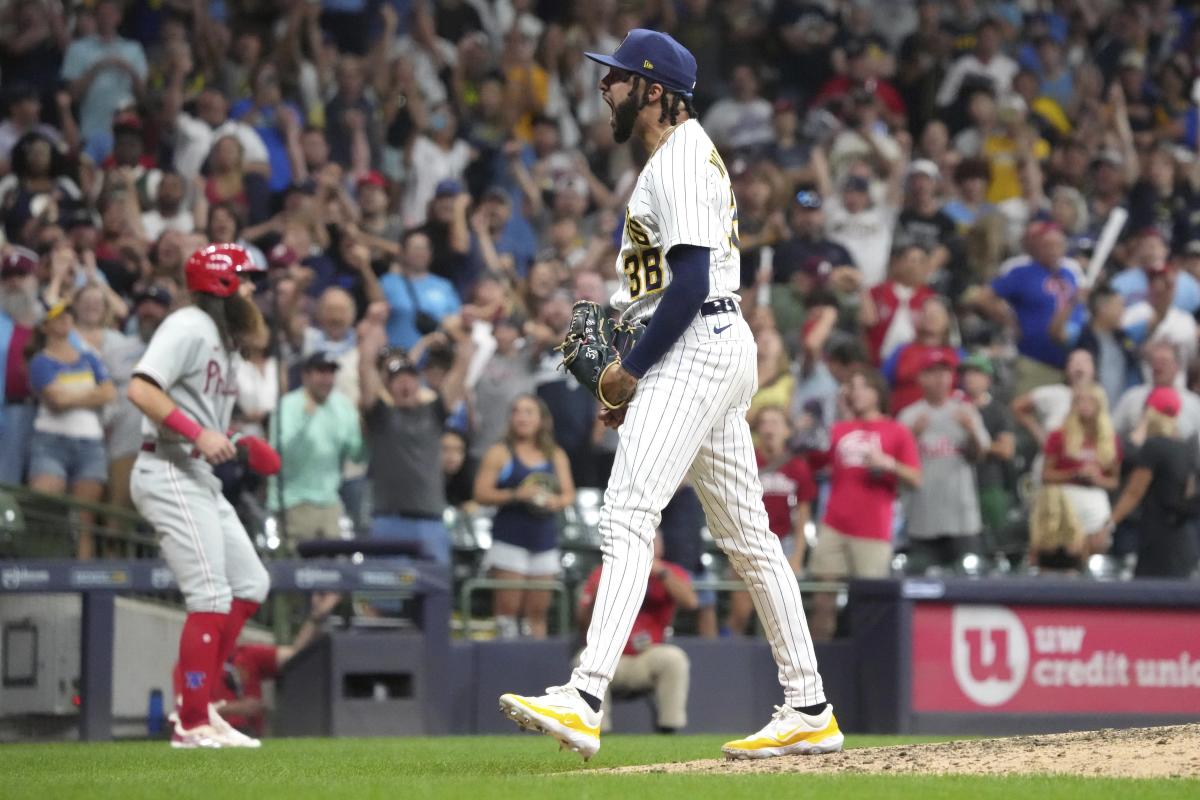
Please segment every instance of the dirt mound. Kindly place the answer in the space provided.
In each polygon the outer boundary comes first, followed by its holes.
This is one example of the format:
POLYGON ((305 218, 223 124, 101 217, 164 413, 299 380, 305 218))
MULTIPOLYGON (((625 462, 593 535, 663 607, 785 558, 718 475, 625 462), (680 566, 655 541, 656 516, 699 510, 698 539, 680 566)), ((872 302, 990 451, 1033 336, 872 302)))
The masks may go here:
POLYGON ((750 761, 709 760, 619 768, 615 773, 835 773, 1008 775, 1019 774, 1060 774, 1080 776, 1145 778, 1200 777, 1200 724, 1125 730, 1104 729, 1098 731, 854 749, 836 754, 817 756, 796 756, 750 761))

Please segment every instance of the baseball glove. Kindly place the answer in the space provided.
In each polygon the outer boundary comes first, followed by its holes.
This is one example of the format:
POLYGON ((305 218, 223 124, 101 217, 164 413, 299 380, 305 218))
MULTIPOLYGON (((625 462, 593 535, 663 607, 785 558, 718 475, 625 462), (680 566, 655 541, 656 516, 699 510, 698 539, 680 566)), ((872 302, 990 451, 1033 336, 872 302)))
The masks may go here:
POLYGON ((630 351, 644 330, 643 325, 615 323, 610 320, 598 304, 588 301, 578 301, 573 308, 570 322, 565 339, 556 349, 564 354, 561 364, 594 396, 608 409, 618 409, 624 404, 613 404, 602 395, 601 382, 606 370, 630 351))

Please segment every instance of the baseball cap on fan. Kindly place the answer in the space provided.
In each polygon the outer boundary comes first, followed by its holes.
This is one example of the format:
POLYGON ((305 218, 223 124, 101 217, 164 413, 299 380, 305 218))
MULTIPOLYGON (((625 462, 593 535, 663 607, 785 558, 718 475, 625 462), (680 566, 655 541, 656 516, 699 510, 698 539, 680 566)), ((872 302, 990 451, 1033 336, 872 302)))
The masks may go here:
POLYGON ((1179 413, 1182 405, 1180 395, 1174 388, 1167 386, 1160 386, 1152 389, 1149 393, 1146 400, 1146 407, 1154 410, 1168 417, 1175 418, 1179 413))
POLYGON ((585 52, 585 56, 600 64, 638 74, 660 84, 670 90, 690 97, 696 86, 697 61, 687 49, 668 34, 636 27, 630 31, 612 55, 590 52, 585 52))

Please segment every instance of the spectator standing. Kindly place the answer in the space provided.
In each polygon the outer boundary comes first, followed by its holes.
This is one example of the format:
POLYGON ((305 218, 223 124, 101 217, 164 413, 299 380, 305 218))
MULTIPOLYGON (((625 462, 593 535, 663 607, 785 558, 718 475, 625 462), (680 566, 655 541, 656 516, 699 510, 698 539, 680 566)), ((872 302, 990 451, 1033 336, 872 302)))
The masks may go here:
POLYGON ((1061 429, 1050 433, 1043 448, 1045 460, 1041 476, 1043 486, 1060 486, 1069 506, 1082 529, 1087 541, 1085 552, 1090 554, 1107 552, 1110 543, 1109 532, 1106 527, 1111 511, 1109 493, 1117 489, 1120 478, 1121 447, 1108 412, 1104 392, 1097 385, 1076 389, 1071 409, 1061 429))
MULTIPOLYGON (((511 403, 508 428, 503 441, 492 445, 483 456, 476 479, 474 499, 479 504, 500 507, 492 521, 492 544, 482 564, 493 578, 518 581, 554 580, 561 571, 561 558, 558 548, 558 513, 574 502, 574 486, 566 453, 553 442, 553 420, 545 403, 526 393, 511 403)), ((547 614, 552 595, 549 590, 512 588, 494 590, 492 606, 499 638, 514 638, 520 633, 519 619, 532 637, 540 640, 547 635, 547 614)))
MULTIPOLYGON (((1039 386, 1013 400, 1012 411, 1016 420, 1030 435, 1040 448, 1044 444, 1049 433, 1060 428, 1069 413, 1075 392, 1079 389, 1093 385, 1096 381, 1096 371, 1095 362, 1090 352, 1083 349, 1072 350, 1067 360, 1065 372, 1065 382, 1039 386)), ((1035 469, 1035 475, 1040 473, 1040 469, 1035 469)))
POLYGON ((233 136, 241 146, 244 166, 247 171, 265 176, 269 170, 267 148, 262 138, 252 126, 229 117, 229 104, 225 96, 216 88, 208 88, 200 92, 194 100, 194 115, 183 109, 183 97, 180 88, 169 89, 164 99, 167 109, 176 111, 173 121, 174 167, 183 177, 191 181, 198 179, 216 141, 227 136, 233 136))
MULTIPOLYGON (((886 577, 891 572, 893 508, 900 487, 919 488, 923 481, 917 445, 909 429, 887 416, 887 387, 879 373, 857 369, 846 384, 844 398, 851 418, 833 424, 829 452, 813 459, 816 466, 830 466, 830 492, 809 565, 809 573, 818 581, 855 577, 872 578, 886 577)), ((836 595, 815 592, 810 625, 814 639, 831 639, 836 629, 836 595)))
MULTIPOLYGON (((101 500, 108 478, 108 459, 105 451, 101 409, 116 398, 114 386, 98 357, 75 347, 70 340, 74 318, 68 302, 60 301, 48 310, 30 345, 35 353, 29 363, 30 384, 40 402, 30 446, 31 450, 29 486, 34 490, 57 495, 67 492, 78 500, 95 503, 101 500)), ((85 561, 97 554, 91 528, 94 515, 89 511, 81 511, 76 557, 85 561)))
POLYGON ((289 549, 299 542, 314 539, 340 538, 343 509, 338 493, 346 462, 362 460, 363 440, 357 412, 352 402, 334 388, 339 364, 328 351, 318 350, 304 360, 301 388, 284 395, 272 420, 270 440, 280 454, 282 466, 279 475, 272 478, 268 491, 268 507, 274 512, 284 513, 289 549), (276 484, 282 480, 282 494, 276 484))
POLYGON ((401 262, 379 281, 390 309, 387 325, 388 344, 408 349, 412 348, 422 336, 432 333, 444 318, 459 311, 461 302, 452 284, 446 279, 428 272, 433 254, 429 237, 418 231, 409 231, 403 241, 403 253, 401 262))
POLYGON ((1065 238, 1058 226, 1047 223, 1034 223, 1029 234, 1030 259, 995 279, 987 293, 989 311, 994 320, 1010 323, 1019 331, 1016 391, 1022 394, 1037 386, 1061 382, 1063 369, 1069 349, 1083 325, 1085 316, 1075 275, 1064 267, 1065 238))
POLYGON ((4 368, 0 373, 3 410, 0 420, 0 482, 17 485, 24 483, 37 407, 30 383, 26 348, 43 313, 38 297, 38 281, 34 273, 38 266, 37 253, 20 247, 11 247, 0 257, 0 351, 4 356, 4 368))
POLYGON ((992 443, 979 412, 970 401, 952 396, 957 361, 936 350, 928 353, 923 362, 919 380, 923 397, 900 412, 896 420, 910 429, 917 443, 920 455, 922 484, 905 496, 908 570, 920 574, 930 567, 952 568, 960 564, 963 556, 980 553, 981 516, 973 465, 985 457, 992 443))
POLYGON ((830 203, 826 213, 826 231, 830 240, 843 246, 851 255, 861 274, 862 283, 869 288, 885 279, 887 263, 897 211, 894 198, 889 197, 877 202, 871 196, 870 180, 859 174, 850 174, 843 183, 840 197, 830 203))
POLYGON ((416 547, 422 556, 448 566, 450 562, 450 542, 441 517, 447 505, 443 472, 430 466, 439 464, 444 423, 465 397, 465 375, 474 347, 466 330, 455 329, 453 362, 439 393, 421 385, 416 366, 401 352, 390 350, 381 355, 387 337, 381 323, 368 319, 359 328, 360 407, 364 414, 365 441, 369 452, 368 475, 373 495, 371 537, 406 542, 416 547))
POLYGON ((965 399, 977 409, 991 442, 982 459, 976 464, 976 482, 978 490, 980 514, 983 530, 991 539, 985 543, 992 549, 997 547, 1008 524, 1009 513, 1014 504, 1014 485, 1016 445, 1015 424, 1008 408, 991 394, 994 369, 991 361, 986 355, 978 354, 965 359, 958 367, 965 399))
MULTIPOLYGON (((1197 325, 1194 317, 1173 305, 1176 286, 1176 270, 1169 264, 1148 275, 1148 293, 1146 299, 1127 308, 1122 317, 1122 327, 1137 344, 1164 342, 1175 348, 1183 364, 1190 364, 1197 354, 1197 325)), ((1183 386, 1182 379, 1179 388, 1183 386)))
MULTIPOLYGON (((793 430, 786 411, 780 406, 767 406, 760 409, 752 429, 757 442, 756 455, 770 530, 778 536, 791 568, 796 575, 802 574, 807 547, 806 530, 811 520, 812 506, 817 496, 817 489, 807 460, 788 449, 793 430)), ((745 634, 753 608, 749 592, 741 591, 730 594, 730 611, 725 626, 734 634, 745 634)))
POLYGON ((457 137, 457 121, 449 106, 443 105, 430 110, 426 131, 417 134, 411 146, 408 157, 409 179, 403 205, 403 217, 406 225, 412 227, 421 225, 425 222, 429 201, 434 198, 437 187, 445 180, 461 181, 471 158, 471 148, 467 142, 457 137))
POLYGON ((279 401, 280 383, 280 366, 278 360, 270 351, 270 332, 264 328, 246 336, 241 349, 243 358, 236 367, 237 385, 237 396, 234 419, 241 433, 263 438, 268 417, 275 411, 279 401))
POLYGON ((889 279, 871 288, 865 293, 860 310, 859 321, 864 330, 872 361, 877 365, 887 361, 898 348, 913 341, 917 334, 917 321, 926 302, 935 297, 934 291, 925 284, 930 271, 927 250, 914 243, 899 243, 892 249, 889 279))
MULTIPOLYGON (((667 633, 677 609, 694 610, 699 603, 687 571, 675 564, 662 560, 662 537, 656 536, 654 544, 655 554, 645 595, 633 625, 631 633, 616 667, 602 706, 602 724, 611 725, 611 698, 614 693, 654 692, 657 728, 660 733, 670 733, 685 728, 687 721, 686 712, 691 663, 682 648, 666 641, 667 633)), ((597 566, 588 578, 580 595, 579 624, 583 631, 589 626, 603 566, 597 566)))
POLYGON ((141 214, 141 224, 144 237, 149 241, 156 241, 165 230, 174 230, 183 233, 190 233, 194 230, 195 218, 190 203, 186 202, 188 188, 182 176, 175 172, 167 171, 162 173, 156 189, 153 208, 141 214))
POLYGON ((60 76, 68 85, 71 95, 80 104, 80 128, 90 155, 99 163, 109 154, 112 144, 111 132, 113 114, 122 107, 133 104, 143 93, 148 67, 144 51, 138 42, 120 38, 119 31, 123 14, 120 0, 100 0, 95 8, 95 33, 75 40, 66 50, 60 76))
POLYGON ((1172 387, 1177 389, 1181 402, 1180 410, 1176 416, 1176 424, 1178 435, 1185 440, 1200 432, 1200 397, 1188 389, 1178 389, 1181 369, 1178 355, 1173 347, 1165 343, 1156 343, 1145 349, 1145 360, 1149 367, 1150 379, 1147 383, 1129 389, 1122 396, 1113 414, 1113 424, 1118 435, 1128 437, 1138 425, 1150 394, 1156 387, 1172 387))
POLYGON ((892 387, 891 408, 897 415, 906 407, 921 398, 920 374, 931 353, 937 353, 956 365, 960 356, 959 349, 950 344, 950 338, 952 318, 946 300, 932 295, 922 305, 915 323, 916 336, 914 340, 894 349, 889 359, 883 364, 882 371, 892 387))
MULTIPOLYGON (((1124 298, 1127 309, 1149 297, 1151 276, 1169 269, 1170 249, 1160 230, 1152 227, 1136 232, 1129 243, 1129 265, 1114 276, 1109 284, 1124 298)), ((1200 282, 1190 274, 1185 272, 1177 276, 1174 289, 1174 304, 1187 314, 1195 314, 1200 308, 1200 282)))
POLYGON ((993 19, 986 19, 977 26, 975 37, 976 45, 973 52, 961 56, 951 64, 938 90, 936 97, 937 105, 944 108, 956 102, 964 85, 986 86, 999 95, 1008 91, 1019 68, 1017 63, 1002 52, 1003 42, 1000 23, 993 19))
POLYGON ((965 276, 961 274, 961 248, 956 224, 950 216, 942 210, 940 195, 941 174, 937 165, 928 159, 916 159, 908 168, 904 203, 898 217, 894 237, 897 243, 918 245, 927 253, 926 273, 922 282, 934 284, 942 294, 956 297, 965 285, 965 276))
POLYGON ((727 158, 768 144, 773 140, 772 125, 772 104, 760 95, 760 81, 753 67, 748 64, 740 64, 733 68, 730 78, 730 95, 716 101, 703 117, 703 124, 713 141, 727 158))
POLYGON ((1131 437, 1138 449, 1131 459, 1133 469, 1104 529, 1104 535, 1108 536, 1137 508, 1140 513, 1138 528, 1136 578, 1188 578, 1194 572, 1198 559, 1196 528, 1197 507, 1195 485, 1197 450, 1194 436, 1186 440, 1180 438, 1177 421, 1182 405, 1179 393, 1169 386, 1159 386, 1150 391, 1140 420, 1131 437))
POLYGON ((482 457, 487 450, 505 437, 505 428, 510 426, 513 404, 519 396, 532 394, 534 390, 534 362, 531 343, 523 339, 521 324, 517 318, 503 316, 492 325, 492 332, 496 345, 495 351, 482 366, 474 388, 474 432, 470 451, 477 457, 482 457))
POLYGON ((125 303, 108 288, 97 283, 90 283, 76 293, 72 304, 77 316, 77 328, 80 339, 98 357, 114 385, 116 400, 101 411, 109 465, 108 502, 121 507, 133 507, 128 488, 131 472, 142 442, 141 424, 143 415, 127 400, 126 390, 132 377, 134 367, 145 350, 146 342, 136 336, 126 336, 113 328, 118 308, 121 316, 125 316, 125 303))
POLYGON ((1092 290, 1088 296, 1089 320, 1077 343, 1077 347, 1090 352, 1096 366, 1097 380, 1104 389, 1111 408, 1115 408, 1122 394, 1131 387, 1142 381, 1142 371, 1139 350, 1134 340, 1122 327, 1125 309, 1121 295, 1108 286, 1102 285, 1092 290))

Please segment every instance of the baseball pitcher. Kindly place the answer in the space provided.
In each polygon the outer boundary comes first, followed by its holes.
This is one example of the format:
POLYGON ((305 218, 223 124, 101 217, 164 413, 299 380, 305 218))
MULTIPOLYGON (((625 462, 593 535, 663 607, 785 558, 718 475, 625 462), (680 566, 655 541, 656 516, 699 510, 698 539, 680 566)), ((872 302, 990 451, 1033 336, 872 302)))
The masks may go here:
POLYGON ((778 665, 785 700, 767 725, 754 735, 727 743, 722 750, 730 759, 839 751, 844 741, 823 690, 795 576, 768 525, 746 413, 757 386, 755 343, 735 297, 740 275, 736 205, 726 167, 695 116, 691 102, 696 72, 695 57, 668 35, 635 28, 612 55, 585 54, 610 69, 599 85, 618 143, 637 135, 649 154, 629 201, 617 266, 621 283, 612 305, 623 312, 618 326, 608 323, 594 303, 577 304, 564 348, 566 366, 602 401, 604 422, 620 429, 620 442, 602 510, 603 566, 585 649, 570 681, 539 696, 501 695, 500 709, 521 727, 546 733, 587 759, 599 750, 600 705, 646 591, 660 513, 685 477, 695 486, 714 537, 749 588, 778 665))

